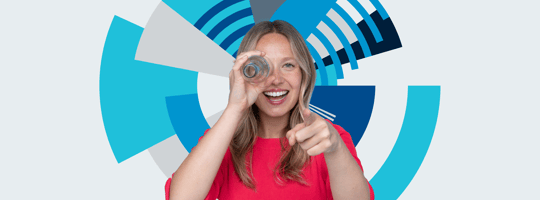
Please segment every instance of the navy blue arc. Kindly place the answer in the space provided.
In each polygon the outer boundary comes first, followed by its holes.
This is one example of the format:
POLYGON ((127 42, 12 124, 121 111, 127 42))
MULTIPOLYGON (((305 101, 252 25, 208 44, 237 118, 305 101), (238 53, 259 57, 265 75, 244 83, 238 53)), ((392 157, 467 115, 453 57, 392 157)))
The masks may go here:
MULTIPOLYGON (((399 36, 390 17, 383 20, 381 16, 377 10, 370 15, 374 22, 378 28, 383 39, 382 41, 378 42, 373 34, 369 28, 368 24, 364 20, 360 21, 357 25, 363 34, 368 44, 371 54, 374 55, 402 47, 402 45, 399 36)), ((357 41, 353 43, 351 45, 357 61, 366 57, 361 47, 360 43, 357 41)), ((349 57, 346 52, 344 48, 337 51, 338 57, 340 58, 341 64, 345 64, 350 62, 349 57)), ((327 56, 322 59, 325 66, 328 66, 334 64, 331 56, 327 56)))
POLYGON ((220 12, 229 7, 243 0, 224 0, 226 1, 222 1, 214 6, 201 16, 194 25, 197 29, 201 30, 204 26, 211 19, 220 12))

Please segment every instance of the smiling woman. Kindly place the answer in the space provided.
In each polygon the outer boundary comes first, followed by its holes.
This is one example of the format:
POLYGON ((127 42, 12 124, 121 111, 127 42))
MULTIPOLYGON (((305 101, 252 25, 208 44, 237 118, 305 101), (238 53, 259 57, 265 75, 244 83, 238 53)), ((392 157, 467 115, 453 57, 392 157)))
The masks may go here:
POLYGON ((342 128, 309 111, 306 107, 309 103, 314 87, 316 76, 314 63, 303 38, 293 26, 284 21, 277 20, 273 22, 266 21, 256 24, 245 36, 238 51, 238 57, 230 73, 230 92, 228 105, 220 118, 212 128, 207 130, 197 145, 183 162, 171 179, 167 181, 165 189, 167 199, 278 199, 374 199, 373 191, 365 178, 350 135, 342 128), (263 56, 272 69, 270 75, 264 82, 251 84, 244 79, 241 70, 250 56, 263 56))

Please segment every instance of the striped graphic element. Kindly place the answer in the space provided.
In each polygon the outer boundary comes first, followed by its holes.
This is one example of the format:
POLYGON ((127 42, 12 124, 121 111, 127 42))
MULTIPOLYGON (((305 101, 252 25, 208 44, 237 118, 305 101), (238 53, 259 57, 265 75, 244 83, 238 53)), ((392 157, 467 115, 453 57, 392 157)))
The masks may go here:
POLYGON ((223 0, 187 1, 163 0, 163 2, 192 24, 198 29, 231 55, 235 58, 240 44, 244 36, 250 29, 255 24, 249 0, 223 0))
POLYGON ((393 24, 390 18, 379 1, 374 0, 370 2, 363 1, 362 3, 356 0, 320 1, 316 3, 311 3, 305 0, 289 0, 284 3, 276 12, 271 20, 281 19, 285 20, 293 24, 311 45, 310 50, 316 61, 318 78, 317 85, 337 85, 337 79, 344 79, 346 75, 343 71, 342 65, 350 63, 351 69, 355 70, 359 68, 357 60, 372 56, 380 53, 402 47, 401 42, 393 24), (295 9, 302 6, 304 9, 295 9), (314 57, 321 57, 320 60, 314 57), (311 16, 308 18, 301 16, 311 16))
MULTIPOLYGON (((210 128, 220 118, 227 101, 230 68, 223 67, 223 63, 232 63, 243 36, 254 24, 250 3, 246 0, 172 1, 166 0, 161 2, 144 28, 115 16, 109 30, 103 52, 100 75, 100 99, 104 124, 111 148, 118 164, 143 151, 148 150, 155 162, 168 178, 175 171, 206 129, 210 128)), ((347 77, 343 70, 343 64, 350 63, 351 69, 360 69, 357 60, 401 47, 400 39, 388 15, 378 0, 338 0, 321 0, 316 3, 306 0, 288 0, 281 5, 270 20, 283 19, 294 25, 302 34, 313 57, 317 70, 316 86, 309 106, 310 110, 344 128, 350 133, 355 145, 359 143, 371 118, 375 97, 375 86, 338 86, 337 80, 347 77)), ((406 112, 401 131, 389 157, 371 181, 378 199, 398 199, 416 174, 429 148, 437 120, 440 100, 440 86, 409 86, 406 112)))
POLYGON ((334 121, 334 118, 336 118, 336 115, 333 114, 316 106, 315 107, 312 103, 311 105, 310 103, 309 108, 312 112, 314 112, 318 114, 322 117, 331 120, 329 121, 334 121))
POLYGON ((399 136, 389 156, 370 182, 378 199, 389 200, 398 199, 403 192, 412 180, 420 167, 430 146, 437 122, 440 104, 440 96, 441 90, 440 86, 408 86, 407 102, 405 115, 399 136))

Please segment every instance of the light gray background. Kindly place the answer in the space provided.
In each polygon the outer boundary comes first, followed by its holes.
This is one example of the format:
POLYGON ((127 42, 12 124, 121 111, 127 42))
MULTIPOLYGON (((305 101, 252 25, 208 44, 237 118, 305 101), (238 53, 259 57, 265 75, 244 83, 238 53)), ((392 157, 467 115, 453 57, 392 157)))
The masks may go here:
MULTIPOLYGON (((540 62, 534 57, 540 52, 538 3, 533 1, 412 1, 381 0, 396 26, 403 44, 401 48, 359 61, 360 69, 352 71, 344 69, 346 78, 339 85, 377 85, 377 96, 372 119, 363 139, 357 148, 368 178, 376 172, 390 151, 399 131, 404 113, 407 85, 441 85, 441 103, 439 119, 431 147, 419 171, 400 199, 408 200, 427 199, 539 199, 539 161, 540 81, 540 62)), ((102 123, 99 99, 99 72, 102 50, 113 16, 117 15, 143 27, 160 1, 155 0, 145 1, 123 0, 67 1, 4 1, 0 3, 1 34, 0 41, 0 121, 0 150, 1 154, 0 187, 0 199, 163 199, 166 178, 146 150, 118 165, 110 148, 102 123)))

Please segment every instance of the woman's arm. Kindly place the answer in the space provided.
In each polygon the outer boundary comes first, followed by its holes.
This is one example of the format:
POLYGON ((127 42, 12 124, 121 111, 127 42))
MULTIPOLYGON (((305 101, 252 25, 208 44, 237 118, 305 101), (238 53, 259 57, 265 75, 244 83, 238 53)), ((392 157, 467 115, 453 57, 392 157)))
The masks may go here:
POLYGON ((268 78, 265 82, 254 85, 247 83, 242 76, 241 72, 241 68, 248 59, 248 57, 253 55, 264 56, 266 53, 259 51, 250 51, 239 54, 229 75, 230 89, 228 105, 224 112, 216 123, 205 135, 193 149, 180 166, 173 177, 171 183, 169 196, 170 200, 188 199, 204 199, 207 195, 215 178, 225 154, 243 114, 256 100, 259 94, 261 93, 271 84, 275 77, 268 78))
POLYGON ((213 127, 205 135, 193 149, 177 170, 171 181, 170 196, 170 200, 189 199, 204 199, 207 195, 209 191, 220 166, 229 144, 233 136, 241 117, 241 110, 234 107, 227 107, 220 118, 213 127))
POLYGON ((312 113, 307 107, 302 112, 305 119, 304 123, 296 125, 292 130, 288 131, 286 136, 289 140, 291 146, 297 143, 306 151, 308 155, 313 156, 324 153, 325 160, 328 170, 332 194, 334 199, 339 200, 359 199, 370 200, 371 197, 368 183, 364 176, 359 164, 351 154, 350 152, 356 152, 350 136, 340 127, 341 133, 336 130, 332 124, 315 113, 312 113), (341 134, 345 136, 342 140, 341 134))
POLYGON ((335 151, 328 153, 324 153, 324 155, 328 170, 333 198, 336 200, 347 199, 355 199, 370 200, 370 190, 366 179, 359 165, 351 154, 349 148, 355 148, 353 147, 348 147, 339 136, 339 144, 335 151))

